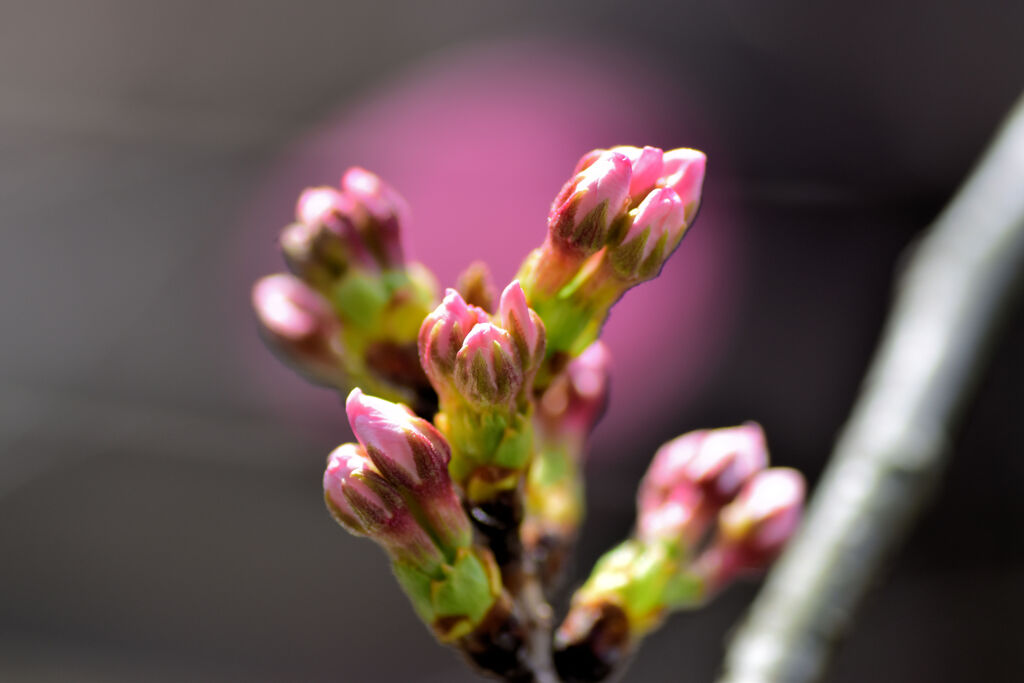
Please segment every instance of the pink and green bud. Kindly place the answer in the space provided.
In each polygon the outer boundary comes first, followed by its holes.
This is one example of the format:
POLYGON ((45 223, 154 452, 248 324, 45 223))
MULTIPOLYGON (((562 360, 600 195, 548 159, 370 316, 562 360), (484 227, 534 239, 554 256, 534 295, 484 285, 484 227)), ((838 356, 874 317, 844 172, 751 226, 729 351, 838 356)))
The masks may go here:
POLYGON ((665 153, 663 157, 662 177, 658 183, 662 186, 674 190, 681 200, 685 208, 685 216, 687 224, 691 223, 700 205, 706 165, 706 156, 700 151, 687 148, 678 148, 665 153))
POLYGON ((685 214, 685 205, 673 189, 659 188, 650 192, 636 208, 629 212, 625 236, 610 254, 611 263, 624 278, 645 280, 656 276, 667 258, 679 243, 686 229, 685 214))
POLYGON ((429 571, 436 570, 444 563, 445 558, 429 535, 419 524, 408 508, 398 490, 385 480, 375 468, 362 447, 356 444, 348 443, 338 447, 330 454, 323 479, 325 502, 335 520, 353 534, 372 538, 387 550, 392 557, 429 571))
POLYGON ((800 523, 805 493, 804 479, 798 471, 788 468, 770 468, 759 473, 747 482, 735 500, 719 513, 719 534, 721 543, 731 546, 741 552, 747 566, 757 568, 772 560, 781 551, 800 523))
POLYGON ((358 167, 352 167, 346 171, 341 181, 341 189, 357 208, 354 212, 354 221, 367 245, 385 268, 395 268, 403 265, 404 259, 400 238, 401 227, 408 224, 408 206, 399 193, 373 173, 358 167))
POLYGON ((648 192, 654 188, 662 175, 663 161, 663 151, 658 148, 647 146, 642 148, 631 146, 617 146, 610 150, 627 156, 631 164, 632 172, 629 193, 633 203, 640 201, 648 192))
POLYGON ((471 541, 471 527, 448 473, 451 450, 446 439, 430 422, 417 416, 404 405, 365 395, 357 388, 351 392, 346 402, 347 415, 354 434, 378 472, 408 500, 413 500, 443 548, 449 554, 471 541))
POLYGON ((450 449, 445 439, 430 422, 417 416, 404 405, 366 395, 356 387, 346 399, 346 411, 352 429, 357 439, 382 475, 398 487, 415 490, 448 480, 447 465, 450 459, 450 449))
POLYGON ((642 536, 675 534, 693 543, 701 537, 717 511, 736 496, 744 485, 767 466, 768 457, 763 430, 755 423, 747 423, 737 427, 689 432, 667 443, 658 450, 646 475, 641 483, 638 495, 638 529, 642 536))
POLYGON ((513 280, 501 294, 498 312, 498 318, 502 326, 509 334, 515 346, 520 365, 526 373, 534 372, 543 360, 545 351, 545 329, 539 315, 528 307, 525 295, 518 280, 513 280))
POLYGON ((797 471, 786 468, 771 468, 761 472, 747 483, 734 501, 720 511, 718 518, 718 531, 712 544, 703 552, 694 565, 694 570, 702 576, 710 591, 718 591, 740 576, 765 569, 779 554, 798 527, 801 520, 805 489, 803 477, 797 471))
POLYGON ((478 410, 501 408, 514 409, 514 401, 523 386, 525 378, 522 365, 518 359, 516 347, 510 334, 504 330, 488 322, 477 323, 466 337, 456 357, 454 377, 456 387, 461 396, 478 410))
POLYGON ((743 486, 768 465, 768 452, 763 430, 757 423, 749 422, 736 427, 711 430, 707 433, 699 449, 687 466, 688 475, 710 499, 719 504, 724 504, 734 499, 743 486))
POLYGON ((554 244, 565 250, 585 255, 595 252, 604 245, 612 223, 627 210, 631 177, 631 165, 627 157, 619 153, 605 150, 601 152, 563 187, 552 206, 548 221, 549 237, 554 244))
POLYGON ((344 386, 346 379, 342 358, 343 353, 340 340, 341 328, 327 301, 294 276, 286 274, 274 274, 261 279, 253 286, 252 301, 262 333, 269 344, 283 354, 304 374, 315 382, 331 386, 344 386))
POLYGON ((370 269, 376 269, 376 263, 363 242, 352 220, 356 205, 350 198, 336 189, 328 187, 315 187, 304 190, 297 201, 295 213, 297 222, 288 226, 281 232, 280 243, 285 259, 292 272, 318 286, 327 286, 331 280, 340 277, 350 265, 370 269))
POLYGON ((450 386, 455 367, 456 357, 470 331, 479 323, 488 322, 490 317, 480 308, 467 304, 455 289, 448 289, 442 303, 425 318, 420 328, 418 345, 421 365, 437 391, 443 395, 450 386))

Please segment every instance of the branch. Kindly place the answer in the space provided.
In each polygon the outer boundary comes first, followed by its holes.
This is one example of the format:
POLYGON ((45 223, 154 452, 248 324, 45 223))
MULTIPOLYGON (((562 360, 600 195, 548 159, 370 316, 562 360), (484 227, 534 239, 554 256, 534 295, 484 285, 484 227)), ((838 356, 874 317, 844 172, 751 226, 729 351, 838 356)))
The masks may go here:
POLYGON ((999 316, 1024 265, 1024 102, 1022 98, 974 172, 928 231, 909 262, 877 352, 853 412, 840 437, 801 530, 769 576, 763 590, 729 646, 720 683, 798 683, 820 679, 833 644, 843 635, 857 606, 883 561, 899 545, 945 463, 951 428, 962 409, 999 316))

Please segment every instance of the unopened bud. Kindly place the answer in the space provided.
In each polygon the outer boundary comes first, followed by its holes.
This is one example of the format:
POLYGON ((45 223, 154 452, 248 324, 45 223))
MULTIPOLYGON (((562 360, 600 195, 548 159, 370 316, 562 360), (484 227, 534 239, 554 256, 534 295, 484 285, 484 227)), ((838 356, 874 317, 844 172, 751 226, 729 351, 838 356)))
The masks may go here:
POLYGON ((709 497, 721 504, 731 501, 748 481, 768 465, 768 453, 763 430, 757 423, 749 422, 736 427, 717 429, 708 431, 693 459, 689 461, 686 467, 688 475, 709 497))
POLYGON ((763 432, 757 423, 747 423, 738 427, 696 431, 685 434, 663 445, 656 454, 640 486, 638 497, 638 531, 642 536, 661 535, 680 535, 692 543, 700 538, 718 509, 736 496, 742 486, 767 465, 768 456, 763 432))
POLYGON ((358 167, 352 167, 346 171, 341 181, 342 189, 355 205, 363 210, 355 222, 368 246, 384 267, 399 267, 404 260, 400 237, 401 226, 408 224, 408 206, 399 193, 373 173, 358 167))
POLYGON ((468 544, 471 537, 470 524, 453 486, 448 470, 451 450, 444 436, 428 421, 418 417, 403 405, 365 395, 357 388, 351 392, 346 402, 346 409, 353 432, 375 467, 385 479, 405 496, 414 499, 434 534, 446 551, 450 553, 468 544))
POLYGON ((467 304, 456 290, 449 289, 440 305, 424 319, 419 332, 419 350, 420 362, 435 388, 440 394, 450 385, 457 355, 470 331, 479 323, 489 321, 489 316, 480 308, 467 304))
POLYGON ((596 158, 572 178, 562 189, 552 206, 548 221, 549 235, 553 242, 565 249, 586 254, 593 253, 604 245, 611 223, 623 213, 627 207, 631 177, 631 165, 627 157, 617 152, 602 151, 596 158))
POLYGON ((286 274, 274 274, 261 279, 253 286, 252 301, 263 335, 269 343, 287 357, 296 367, 313 381, 332 386, 344 386, 346 380, 341 357, 340 338, 340 325, 326 300, 294 276, 286 274))
POLYGON ((510 406, 524 384, 523 368, 517 357, 515 346, 509 333, 490 323, 478 323, 466 337, 457 355, 454 376, 456 388, 467 401, 479 409, 510 406))
POLYGON ((414 489, 446 478, 450 450, 444 438, 430 422, 417 416, 403 405, 366 395, 356 387, 346 399, 346 410, 352 430, 376 467, 388 480, 403 487, 414 489))
POLYGON ((627 231, 620 244, 612 251, 611 262, 619 273, 628 279, 649 279, 657 275, 665 261, 679 243, 686 229, 685 214, 685 205, 673 189, 659 188, 649 193, 636 209, 629 212, 627 231))
POLYGON ((742 551, 745 566, 756 568, 773 559, 782 549, 799 525, 805 493, 804 479, 798 471, 787 468, 770 468, 759 473, 745 485, 735 500, 723 509, 719 515, 719 530, 721 542, 742 551))
POLYGON ((515 345, 521 367, 527 372, 531 372, 538 368, 544 357, 545 349, 545 329, 539 315, 528 307, 525 295, 518 280, 513 280, 501 294, 498 316, 502 326, 509 334, 515 345))
POLYGON ((332 279, 340 277, 350 265, 373 269, 376 265, 351 219, 357 205, 346 195, 331 187, 315 187, 303 190, 296 204, 296 222, 288 226, 281 232, 280 243, 285 259, 293 273, 319 287, 327 287, 332 279))
POLYGON ((338 447, 329 457, 323 480, 326 504, 333 517, 347 530, 356 535, 368 536, 380 544, 395 558, 429 570, 438 569, 446 559, 409 510, 398 490, 382 477, 359 445, 348 443, 338 447))

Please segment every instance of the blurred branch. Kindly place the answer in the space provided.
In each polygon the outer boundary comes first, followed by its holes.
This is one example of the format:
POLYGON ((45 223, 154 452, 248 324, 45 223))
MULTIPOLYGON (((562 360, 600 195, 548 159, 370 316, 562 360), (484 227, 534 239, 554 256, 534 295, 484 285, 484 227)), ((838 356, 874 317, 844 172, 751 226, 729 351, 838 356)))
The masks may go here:
POLYGON ((901 542, 946 460, 951 426, 962 409, 999 316, 1024 265, 1024 102, 1021 98, 981 162, 911 255, 881 342, 853 412, 840 437, 801 530, 777 564, 730 645, 720 683, 795 683, 816 680, 822 675, 832 646, 844 633, 854 611, 888 553, 901 542))

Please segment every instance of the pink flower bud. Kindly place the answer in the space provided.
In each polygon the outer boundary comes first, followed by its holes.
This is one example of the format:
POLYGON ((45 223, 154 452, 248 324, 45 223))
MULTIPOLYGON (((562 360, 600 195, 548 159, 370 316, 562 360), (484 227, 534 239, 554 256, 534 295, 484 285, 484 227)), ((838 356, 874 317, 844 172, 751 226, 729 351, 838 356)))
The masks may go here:
POLYGON ((286 274, 274 274, 261 279, 253 286, 252 301, 263 335, 272 346, 284 354, 314 381, 334 386, 343 385, 345 381, 342 365, 340 343, 340 325, 326 300, 294 276, 286 274))
POLYGON ((632 167, 632 173, 629 194, 633 201, 639 201, 655 186, 662 174, 663 159, 663 153, 661 149, 648 146, 641 148, 629 146, 619 146, 611 148, 611 151, 621 153, 629 159, 632 167))
POLYGON ((400 237, 401 226, 408 225, 408 206, 399 193, 374 174, 359 167, 352 167, 346 171, 341 181, 342 189, 356 206, 362 207, 366 215, 356 222, 365 241, 385 267, 396 267, 401 265, 404 260, 400 237))
POLYGON ((662 258, 666 258, 679 242, 686 228, 685 217, 685 205, 673 189, 666 188, 658 188, 649 193, 635 210, 630 212, 630 224, 623 240, 617 251, 630 253, 630 263, 635 263, 634 270, 638 270, 656 249, 660 241, 664 238, 662 258))
POLYGON ((665 187, 673 189, 679 196, 686 210, 686 223, 692 222, 700 203, 706 163, 706 156, 701 152, 693 149, 679 148, 665 153, 663 157, 663 164, 662 177, 659 184, 665 187))
POLYGON ((326 187, 316 187, 303 190, 296 205, 296 223, 287 226, 281 234, 280 243, 290 270, 300 277, 314 280, 325 277, 335 278, 341 275, 349 264, 372 269, 378 267, 359 234, 352 218, 357 206, 351 199, 334 188, 326 187))
POLYGON ((393 220, 400 224, 408 224, 408 205, 402 196, 392 187, 383 181, 379 176, 360 167, 351 167, 344 174, 341 181, 342 190, 355 202, 362 205, 374 219, 382 223, 388 222, 393 220))
POLYGON ((723 509, 719 515, 720 542, 741 551, 744 567, 755 568, 764 565, 778 554, 795 531, 801 519, 805 490, 804 478, 795 470, 787 468, 770 468, 759 473, 746 484, 735 500, 723 509))
POLYGON ((466 338, 457 355, 454 377, 456 388, 466 400, 478 408, 490 408, 500 406, 510 406, 522 387, 524 380, 523 369, 517 357, 514 343, 507 332, 490 323, 478 323, 466 338))
POLYGON ((430 422, 418 417, 403 405, 363 394, 357 387, 349 395, 346 401, 346 410, 353 432, 379 472, 395 486, 415 490, 433 487, 449 481, 447 467, 451 451, 444 438, 430 422))
POLYGON ((641 530, 657 527, 661 532, 667 528, 661 508, 675 500, 682 500, 692 507, 685 518, 679 517, 688 526, 680 527, 677 532, 690 539, 699 538, 721 506, 733 499, 744 485, 767 465, 767 452, 763 432, 757 423, 747 423, 738 427, 696 431, 685 434, 663 445, 656 454, 638 492, 638 525, 641 530), (648 517, 659 521, 647 522, 648 517))
POLYGON ((601 151, 592 162, 587 165, 564 186, 555 200, 548 219, 549 235, 555 244, 567 249, 584 253, 592 253, 603 246, 612 222, 624 213, 628 203, 631 174, 631 165, 627 157, 617 152, 601 151))
POLYGON ((399 492, 377 472, 363 448, 356 444, 348 443, 338 447, 330 454, 323 480, 326 504, 333 517, 352 534, 371 537, 397 558, 421 568, 438 568, 445 560, 441 551, 411 513, 399 492))
POLYGON ((686 466, 687 475, 716 502, 723 504, 733 499, 748 481, 768 465, 768 454, 764 434, 760 425, 750 422, 736 427, 708 431, 697 452, 686 466))
POLYGON ((398 492, 377 473, 362 447, 357 444, 347 443, 340 446, 329 455, 323 481, 326 500, 328 507, 337 520, 351 532, 357 535, 370 535, 386 527, 396 514, 404 512, 404 504, 398 492))
POLYGON ((432 384, 439 393, 445 393, 444 389, 450 385, 456 357, 466 337, 476 324, 489 321, 489 316, 480 308, 467 304, 455 290, 448 289, 442 303, 424 319, 419 334, 419 355, 421 364, 432 384))
POLYGON ((532 371, 539 366, 544 357, 545 347, 545 329, 539 315, 528 307, 525 295, 518 280, 513 280, 501 294, 498 313, 498 317, 502 326, 509 334, 515 345, 521 366, 526 371, 532 371))

